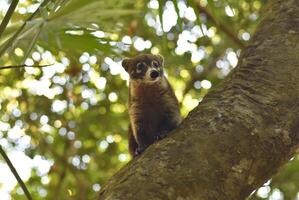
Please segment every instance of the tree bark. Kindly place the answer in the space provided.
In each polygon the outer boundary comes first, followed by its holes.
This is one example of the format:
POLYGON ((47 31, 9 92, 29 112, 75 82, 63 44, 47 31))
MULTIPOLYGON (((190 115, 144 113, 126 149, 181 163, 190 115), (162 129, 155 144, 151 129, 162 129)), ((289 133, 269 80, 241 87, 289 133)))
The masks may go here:
POLYGON ((247 48, 243 51, 238 65, 228 77, 208 94, 200 104, 191 112, 178 129, 174 130, 168 137, 150 146, 143 154, 132 161, 111 178, 100 192, 99 199, 116 200, 159 200, 172 199, 181 200, 185 199, 214 200, 242 200, 271 177, 275 172, 295 154, 299 143, 299 0, 271 0, 265 9, 263 18, 255 34, 247 48))

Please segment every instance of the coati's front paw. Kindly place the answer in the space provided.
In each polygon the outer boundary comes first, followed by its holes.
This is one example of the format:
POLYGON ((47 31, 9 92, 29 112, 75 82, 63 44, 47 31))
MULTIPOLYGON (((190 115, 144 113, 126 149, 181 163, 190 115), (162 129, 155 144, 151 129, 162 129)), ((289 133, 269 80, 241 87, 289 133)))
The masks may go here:
POLYGON ((141 154, 145 151, 146 147, 138 147, 135 151, 135 156, 137 156, 141 154))
POLYGON ((138 156, 139 154, 140 156, 140 153, 137 148, 134 153, 134 157, 138 156))

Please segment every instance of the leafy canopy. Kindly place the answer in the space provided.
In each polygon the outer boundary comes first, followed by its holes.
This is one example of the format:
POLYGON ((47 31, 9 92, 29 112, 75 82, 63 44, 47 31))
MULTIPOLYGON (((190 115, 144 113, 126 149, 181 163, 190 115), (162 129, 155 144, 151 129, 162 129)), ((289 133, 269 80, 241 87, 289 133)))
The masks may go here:
MULTIPOLYGON (((175 0, 171 1, 153 0, 111 0, 107 1, 89 0, 20 0, 14 10, 7 9, 16 1, 0 1, 0 17, 4 22, 6 13, 11 14, 7 26, 0 27, 0 66, 17 65, 52 65, 44 68, 9 69, 0 71, 0 143, 10 158, 35 199, 78 199, 94 199, 102 184, 130 159, 127 148, 127 137, 128 117, 126 104, 128 97, 128 76, 120 64, 122 59, 143 52, 163 55, 166 61, 165 66, 170 81, 181 104, 181 111, 184 116, 198 104, 207 92, 230 72, 236 66, 240 53, 252 35, 259 20, 265 0, 175 0)), ((299 190, 298 173, 299 159, 295 159, 279 173, 256 192, 250 199, 291 199, 295 199, 299 190)), ((4 161, 1 159, 0 193, 1 199, 26 199, 4 161)))

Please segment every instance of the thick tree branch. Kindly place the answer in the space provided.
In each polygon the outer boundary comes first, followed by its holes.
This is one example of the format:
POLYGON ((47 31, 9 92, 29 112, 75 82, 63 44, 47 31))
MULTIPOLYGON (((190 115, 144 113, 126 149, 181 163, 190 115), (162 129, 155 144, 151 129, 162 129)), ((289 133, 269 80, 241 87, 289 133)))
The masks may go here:
POLYGON ((150 146, 143 154, 132 161, 107 182, 100 192, 99 199, 137 200, 166 199, 242 200, 271 177, 276 171, 294 155, 299 146, 299 55, 299 0, 273 0, 270 1, 255 35, 247 48, 243 51, 238 65, 228 77, 205 97, 198 107, 193 110, 178 128, 168 137, 150 146))

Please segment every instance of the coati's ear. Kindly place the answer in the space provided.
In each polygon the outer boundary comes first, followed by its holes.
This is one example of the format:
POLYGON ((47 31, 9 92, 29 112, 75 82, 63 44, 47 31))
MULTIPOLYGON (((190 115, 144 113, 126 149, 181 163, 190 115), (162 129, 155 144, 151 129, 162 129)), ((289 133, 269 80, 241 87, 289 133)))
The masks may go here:
POLYGON ((122 66, 127 72, 128 70, 130 59, 124 59, 122 62, 122 66))
POLYGON ((164 60, 163 56, 158 54, 159 55, 156 55, 161 66, 165 65, 164 64, 164 60))

